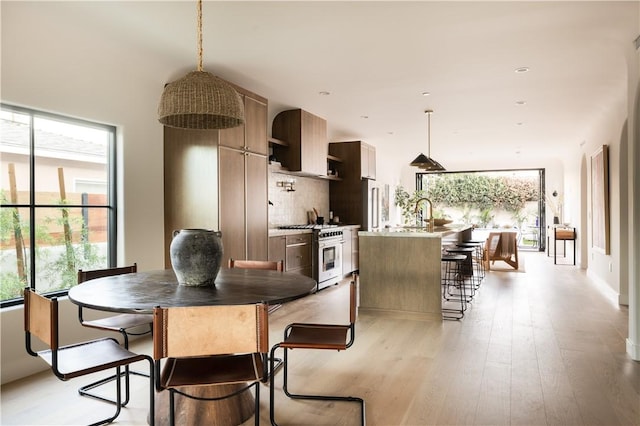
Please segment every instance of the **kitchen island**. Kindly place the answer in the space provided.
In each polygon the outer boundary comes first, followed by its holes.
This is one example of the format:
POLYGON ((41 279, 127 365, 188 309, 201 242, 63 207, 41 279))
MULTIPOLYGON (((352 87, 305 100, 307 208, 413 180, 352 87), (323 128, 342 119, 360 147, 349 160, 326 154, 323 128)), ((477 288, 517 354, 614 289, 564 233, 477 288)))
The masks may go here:
POLYGON ((471 238, 471 225, 437 227, 434 232, 426 232, 426 228, 390 228, 379 231, 359 232, 360 311, 381 314, 406 315, 428 319, 442 320, 441 273, 441 256, 443 241, 448 245, 471 238))

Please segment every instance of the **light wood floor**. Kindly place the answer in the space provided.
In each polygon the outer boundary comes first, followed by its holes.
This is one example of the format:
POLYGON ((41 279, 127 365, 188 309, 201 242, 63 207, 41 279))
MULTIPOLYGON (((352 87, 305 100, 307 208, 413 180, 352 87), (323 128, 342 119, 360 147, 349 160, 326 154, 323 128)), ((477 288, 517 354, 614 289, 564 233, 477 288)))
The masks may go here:
MULTIPOLYGON (((640 425, 640 363, 631 361, 625 353, 625 339, 627 335, 627 309, 616 306, 603 296, 577 267, 554 265, 552 260, 539 253, 522 253, 526 272, 490 272, 464 320, 441 322, 359 315, 355 345, 344 352, 294 351, 291 356, 290 389, 358 395, 365 398, 368 425, 640 425)), ((61 383, 49 371, 3 386, 0 424, 24 425, 85 424, 112 407, 80 397, 74 391, 85 379, 61 383)), ((286 324, 293 321, 347 322, 347 286, 343 283, 312 296, 288 304, 270 316, 271 344, 276 342, 286 324)), ((277 418, 281 424, 355 425, 359 422, 357 404, 286 400, 278 388, 276 397, 277 418)), ((134 377, 135 396, 116 422, 122 425, 145 425, 148 406, 144 378, 134 377)), ((263 385, 261 395, 261 424, 269 424, 268 387, 263 385)), ((133 350, 150 351, 149 340, 135 342, 133 350)), ((281 386, 281 372, 276 381, 281 386)))

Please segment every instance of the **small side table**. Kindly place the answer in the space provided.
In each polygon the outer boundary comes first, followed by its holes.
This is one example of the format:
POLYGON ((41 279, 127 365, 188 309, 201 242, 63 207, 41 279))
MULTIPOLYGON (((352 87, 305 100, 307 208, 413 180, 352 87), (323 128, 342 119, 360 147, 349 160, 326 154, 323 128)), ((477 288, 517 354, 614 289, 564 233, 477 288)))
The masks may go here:
POLYGON ((577 264, 576 263, 576 231, 574 227, 554 227, 554 264, 557 264, 557 241, 563 241, 563 257, 566 257, 566 247, 567 241, 571 241, 573 244, 573 265, 577 264))

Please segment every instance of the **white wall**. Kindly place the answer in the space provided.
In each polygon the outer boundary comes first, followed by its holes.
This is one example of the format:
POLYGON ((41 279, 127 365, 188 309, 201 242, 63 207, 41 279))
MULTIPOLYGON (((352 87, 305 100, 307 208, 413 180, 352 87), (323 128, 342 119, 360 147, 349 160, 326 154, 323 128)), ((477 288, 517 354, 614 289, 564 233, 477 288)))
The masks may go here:
MULTIPOLYGON (((120 210, 118 216, 119 264, 137 262, 139 270, 164 268, 163 167, 163 129, 156 117, 157 103, 164 84, 176 69, 156 62, 143 52, 128 48, 125 41, 92 33, 90 23, 78 18, 78 26, 62 27, 56 25, 56 3, 38 2, 2 2, 1 31, 1 98, 4 102, 110 124, 117 126, 119 135, 118 157, 120 166, 118 180, 120 210)), ((24 350, 24 335, 22 329, 22 308, 0 311, 1 333, 2 383, 24 376, 44 364, 30 359, 24 350)), ((73 306, 65 299, 61 304, 62 314, 65 318, 63 328, 77 338, 81 338, 73 306), (67 323, 75 323, 76 331, 69 328, 67 323)))

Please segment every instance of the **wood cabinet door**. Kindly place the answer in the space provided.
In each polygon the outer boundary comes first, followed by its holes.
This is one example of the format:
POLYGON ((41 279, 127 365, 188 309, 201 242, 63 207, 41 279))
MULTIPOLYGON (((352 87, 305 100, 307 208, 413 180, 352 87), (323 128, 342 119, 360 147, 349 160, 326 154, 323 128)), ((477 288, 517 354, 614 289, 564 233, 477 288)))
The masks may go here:
MULTIPOLYGON (((222 146, 238 149, 244 149, 245 143, 245 124, 237 127, 219 130, 219 144, 222 146)), ((241 95, 244 101, 245 96, 241 95)))
POLYGON ((267 169, 268 165, 266 156, 248 153, 245 153, 245 174, 246 182, 245 186, 246 196, 246 208, 245 213, 247 237, 247 258, 254 260, 267 260, 268 254, 268 200, 267 169))
POLYGON ((267 155, 268 151, 267 126, 267 104, 245 95, 245 136, 245 143, 246 149, 252 152, 267 155))
POLYGON ((360 169, 362 178, 373 179, 375 180, 376 176, 376 158, 375 147, 374 147, 363 142, 360 142, 360 169))
POLYGON ((302 131, 301 138, 301 159, 302 171, 313 174, 320 175, 326 175, 327 171, 327 165, 328 145, 326 120, 302 110, 301 118, 302 122, 301 127, 302 131))
MULTIPOLYGON (((286 262, 286 236, 275 236, 273 237, 269 237, 268 244, 268 260, 273 261, 278 261, 282 260, 286 262)), ((286 269, 286 263, 285 266, 285 271, 286 269)))
POLYGON ((367 144, 368 149, 367 150, 368 175, 369 178, 375 180, 376 178, 376 152, 375 147, 368 145, 367 144))
MULTIPOLYGON (((220 229, 222 236, 224 253, 222 266, 227 264, 229 258, 246 259, 245 207, 245 157, 244 152, 219 146, 219 205, 220 229)), ((197 204, 191 208, 198 208, 197 204)))

